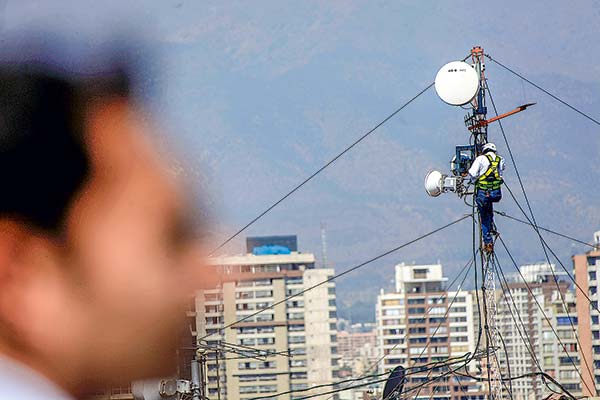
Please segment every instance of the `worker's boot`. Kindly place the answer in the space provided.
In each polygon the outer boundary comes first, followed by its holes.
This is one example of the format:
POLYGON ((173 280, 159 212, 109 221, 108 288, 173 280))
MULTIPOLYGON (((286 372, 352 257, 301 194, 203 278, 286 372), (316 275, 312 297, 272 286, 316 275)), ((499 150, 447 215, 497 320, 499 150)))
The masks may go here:
POLYGON ((484 244, 483 248, 484 252, 488 253, 488 254, 493 252, 494 250, 494 246, 492 242, 484 244))

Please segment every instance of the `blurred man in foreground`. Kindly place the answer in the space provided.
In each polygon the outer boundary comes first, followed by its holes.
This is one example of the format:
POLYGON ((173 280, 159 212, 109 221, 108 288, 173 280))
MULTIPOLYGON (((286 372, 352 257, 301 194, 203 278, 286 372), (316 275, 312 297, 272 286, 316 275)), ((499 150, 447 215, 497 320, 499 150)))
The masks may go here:
POLYGON ((72 74, 57 66, 55 59, 47 66, 34 57, 37 63, 22 64, 13 62, 0 65, 0 171, 2 188, 0 196, 0 399, 69 399, 90 391, 95 384, 128 381, 144 377, 165 376, 173 372, 176 340, 184 318, 185 305, 195 288, 210 285, 188 222, 191 218, 180 190, 144 134, 143 115, 130 95, 129 76, 120 67, 86 76, 72 74))

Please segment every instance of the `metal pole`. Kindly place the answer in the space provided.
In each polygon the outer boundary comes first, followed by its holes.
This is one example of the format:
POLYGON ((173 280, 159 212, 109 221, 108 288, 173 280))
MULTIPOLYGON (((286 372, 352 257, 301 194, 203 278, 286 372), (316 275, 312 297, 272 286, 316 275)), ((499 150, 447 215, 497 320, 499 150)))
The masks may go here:
POLYGON ((200 373, 200 396, 202 400, 207 399, 206 393, 207 389, 207 381, 206 383, 207 377, 206 362, 207 360, 205 355, 200 356, 200 363, 199 367, 200 373))
POLYGON ((201 396, 201 392, 202 390, 201 385, 201 381, 199 363, 195 357, 191 362, 191 375, 192 383, 191 387, 192 395, 193 400, 203 400, 201 396))
POLYGON ((219 352, 218 349, 215 353, 216 365, 217 385, 217 399, 220 400, 221 400, 220 379, 220 374, 219 367, 220 369, 219 362, 219 352))

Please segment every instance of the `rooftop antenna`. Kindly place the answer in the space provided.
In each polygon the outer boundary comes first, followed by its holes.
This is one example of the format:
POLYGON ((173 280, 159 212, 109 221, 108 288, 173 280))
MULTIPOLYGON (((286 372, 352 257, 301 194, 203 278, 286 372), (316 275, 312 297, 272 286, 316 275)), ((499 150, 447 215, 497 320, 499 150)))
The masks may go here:
MULTIPOLYGON (((487 120, 486 93, 487 86, 485 73, 484 52, 482 47, 476 46, 471 49, 470 63, 463 61, 453 61, 443 66, 436 75, 435 82, 436 91, 440 98, 447 104, 469 109, 469 113, 463 119, 469 133, 469 144, 456 146, 454 155, 450 163, 450 174, 444 174, 436 170, 428 172, 425 178, 425 188, 428 195, 434 197, 446 192, 454 192, 460 197, 475 194, 469 191, 463 180, 475 158, 481 154, 483 146, 488 142, 488 125, 493 122, 520 112, 534 104, 526 104, 506 113, 487 120)), ((499 348, 499 338, 496 323, 495 273, 493 264, 489 256, 484 264, 482 255, 484 314, 486 335, 487 370, 489 389, 488 400, 502 400, 502 382, 497 357, 493 357, 499 348)))
POLYGON ((322 268, 328 268, 327 251, 326 230, 326 223, 322 222, 321 222, 320 226, 321 234, 321 241, 322 263, 322 268))
POLYGON ((485 73, 484 54, 482 47, 476 46, 471 49, 471 64, 464 61, 453 61, 446 64, 438 71, 435 80, 435 89, 441 100, 450 105, 468 108, 469 104, 471 113, 465 116, 464 121, 471 138, 468 145, 459 145, 455 147, 455 153, 450 162, 450 174, 445 174, 436 170, 428 171, 424 183, 427 194, 432 197, 436 197, 445 192, 454 192, 460 197, 470 194, 463 182, 462 174, 466 173, 476 157, 481 154, 482 148, 488 141, 487 127, 491 123, 523 111, 536 103, 524 104, 510 111, 487 120, 486 93, 487 86, 485 73))

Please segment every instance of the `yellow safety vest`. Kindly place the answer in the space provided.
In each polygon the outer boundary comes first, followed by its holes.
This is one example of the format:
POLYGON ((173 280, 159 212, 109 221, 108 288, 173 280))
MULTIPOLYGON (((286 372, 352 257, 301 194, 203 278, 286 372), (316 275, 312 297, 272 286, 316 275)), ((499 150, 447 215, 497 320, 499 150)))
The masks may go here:
POLYGON ((476 183, 476 188, 484 190, 492 190, 499 189, 503 181, 499 174, 499 164, 501 160, 501 156, 498 156, 493 160, 491 155, 485 153, 485 155, 489 162, 489 166, 485 173, 481 175, 478 179, 476 183))

